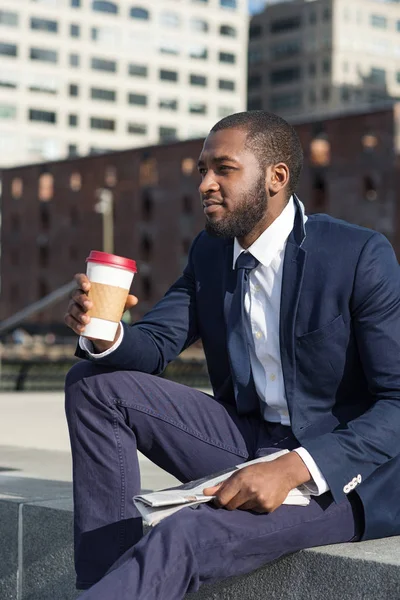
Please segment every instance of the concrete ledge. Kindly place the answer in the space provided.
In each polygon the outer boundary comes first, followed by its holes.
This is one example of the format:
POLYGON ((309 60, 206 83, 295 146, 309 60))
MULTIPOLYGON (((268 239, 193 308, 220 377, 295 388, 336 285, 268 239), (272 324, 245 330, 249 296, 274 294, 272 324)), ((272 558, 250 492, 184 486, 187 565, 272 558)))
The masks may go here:
MULTIPOLYGON (((79 594, 74 588, 72 524, 72 488, 70 483, 56 482, 0 476, 0 532, 2 543, 0 547, 0 599, 5 600, 75 600, 79 594)), ((303 551, 285 558, 244 577, 234 578, 213 586, 204 586, 199 592, 186 596, 191 600, 396 600, 400 598, 400 536, 381 540, 324 547, 303 551)))

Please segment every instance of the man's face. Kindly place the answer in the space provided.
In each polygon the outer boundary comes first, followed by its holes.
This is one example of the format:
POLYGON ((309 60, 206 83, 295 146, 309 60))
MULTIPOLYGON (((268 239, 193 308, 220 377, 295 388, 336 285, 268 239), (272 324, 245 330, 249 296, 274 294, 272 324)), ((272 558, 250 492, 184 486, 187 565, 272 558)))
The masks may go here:
POLYGON ((256 156, 246 147, 246 132, 240 129, 227 129, 210 133, 205 142, 199 159, 198 166, 202 179, 199 189, 206 219, 206 231, 212 235, 220 237, 236 237, 241 238, 249 234, 265 216, 268 203, 268 196, 265 184, 265 176, 262 172, 256 156))

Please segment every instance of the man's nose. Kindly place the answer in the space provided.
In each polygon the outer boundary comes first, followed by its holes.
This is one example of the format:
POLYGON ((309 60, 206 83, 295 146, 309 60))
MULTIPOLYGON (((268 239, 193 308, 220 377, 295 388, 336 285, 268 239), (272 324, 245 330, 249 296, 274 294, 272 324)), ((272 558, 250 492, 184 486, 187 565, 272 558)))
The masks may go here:
POLYGON ((203 178, 199 186, 199 192, 204 195, 210 192, 211 191, 218 191, 219 189, 219 185, 216 180, 212 171, 208 171, 206 175, 203 178))

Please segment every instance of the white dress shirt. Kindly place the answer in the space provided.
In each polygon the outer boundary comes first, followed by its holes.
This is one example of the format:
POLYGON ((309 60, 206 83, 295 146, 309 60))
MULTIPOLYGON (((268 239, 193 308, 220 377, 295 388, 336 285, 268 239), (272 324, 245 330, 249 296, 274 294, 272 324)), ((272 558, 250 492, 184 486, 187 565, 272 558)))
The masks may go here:
MULTIPOLYGON (((251 366, 256 390, 262 402, 264 420, 271 422, 275 422, 290 426, 290 419, 285 392, 280 354, 279 325, 283 263, 287 239, 293 228, 296 208, 292 197, 280 216, 267 228, 247 250, 259 261, 259 265, 250 273, 249 286, 245 293, 245 312, 247 317, 245 325, 249 343, 251 366)), ((301 447, 295 450, 300 456, 310 472, 312 480, 306 484, 310 492, 315 496, 326 492, 329 488, 320 470, 307 450, 301 447)), ((124 332, 121 326, 121 333, 115 345, 101 354, 94 354, 91 342, 82 336, 79 340, 80 347, 94 359, 104 357, 112 352, 121 344, 124 332)), ((239 255, 245 251, 235 238, 233 257, 233 269, 239 255)))

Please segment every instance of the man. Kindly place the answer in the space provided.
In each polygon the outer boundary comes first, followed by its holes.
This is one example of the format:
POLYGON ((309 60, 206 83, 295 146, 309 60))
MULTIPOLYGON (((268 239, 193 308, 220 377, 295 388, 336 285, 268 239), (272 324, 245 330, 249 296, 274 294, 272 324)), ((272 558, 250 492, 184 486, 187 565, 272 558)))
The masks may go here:
MULTIPOLYGON (((283 555, 306 547, 392 535, 400 532, 399 494, 400 374, 400 284, 398 264, 389 242, 381 234, 322 215, 304 216, 303 206, 294 194, 302 167, 302 150, 294 129, 276 115, 255 111, 233 115, 220 121, 207 136, 199 161, 201 195, 207 228, 194 240, 185 271, 160 302, 141 321, 129 327, 123 324, 113 343, 80 339, 78 355, 87 359, 73 368, 66 381, 66 401, 74 468, 75 527, 77 583, 85 600, 180 599, 203 584, 252 570, 283 555), (218 488, 209 488, 206 493, 216 495, 216 504, 184 509, 160 523, 142 539, 141 524, 131 499, 140 489, 137 449, 182 481, 199 478, 280 449, 291 450, 274 461, 244 467, 218 488), (156 377, 170 361, 199 338, 203 343, 214 397, 156 377), (290 489, 305 483, 313 495, 308 507, 282 505, 290 489)), ((81 274, 65 320, 77 334, 83 333, 90 304, 86 295, 91 283, 81 274)), ((128 305, 133 306, 138 300, 131 296, 128 305)))

